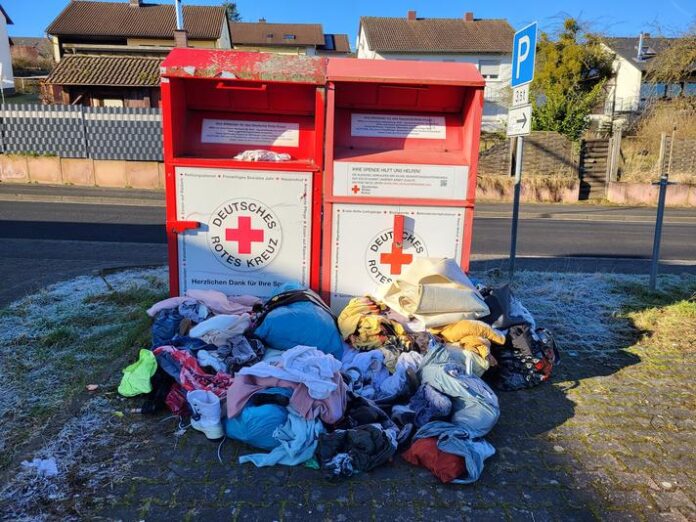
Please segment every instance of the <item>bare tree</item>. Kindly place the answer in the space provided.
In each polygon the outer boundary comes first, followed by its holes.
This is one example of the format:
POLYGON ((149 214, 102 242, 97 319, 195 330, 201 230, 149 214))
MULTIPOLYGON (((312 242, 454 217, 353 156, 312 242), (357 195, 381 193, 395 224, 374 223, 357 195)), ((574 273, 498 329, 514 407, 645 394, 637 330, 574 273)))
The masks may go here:
POLYGON ((650 61, 647 72, 647 78, 651 83, 668 84, 683 84, 689 80, 696 81, 696 22, 685 34, 678 38, 673 39, 669 46, 657 54, 655 58, 650 61))

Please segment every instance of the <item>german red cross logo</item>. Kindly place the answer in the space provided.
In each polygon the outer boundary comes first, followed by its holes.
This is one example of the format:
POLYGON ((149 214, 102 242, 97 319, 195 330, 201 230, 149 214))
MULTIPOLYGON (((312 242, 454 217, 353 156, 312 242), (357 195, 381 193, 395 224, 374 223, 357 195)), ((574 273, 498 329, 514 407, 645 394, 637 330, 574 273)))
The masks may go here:
POLYGON ((230 270, 245 272, 260 270, 272 263, 280 251, 282 235, 281 222, 272 208, 261 201, 245 198, 238 198, 224 203, 211 213, 208 223, 208 244, 215 258, 230 270))
POLYGON ((226 240, 232 242, 238 242, 238 254, 251 254, 252 250, 252 242, 264 242, 264 231, 260 229, 253 229, 251 223, 251 216, 241 216, 237 218, 238 224, 236 229, 226 229, 226 240))
POLYGON ((380 232, 369 241, 365 254, 366 268, 372 280, 379 285, 392 282, 393 278, 402 274, 406 266, 410 265, 416 256, 428 257, 428 253, 423 239, 412 231, 404 228, 404 220, 396 219, 393 227, 380 232))

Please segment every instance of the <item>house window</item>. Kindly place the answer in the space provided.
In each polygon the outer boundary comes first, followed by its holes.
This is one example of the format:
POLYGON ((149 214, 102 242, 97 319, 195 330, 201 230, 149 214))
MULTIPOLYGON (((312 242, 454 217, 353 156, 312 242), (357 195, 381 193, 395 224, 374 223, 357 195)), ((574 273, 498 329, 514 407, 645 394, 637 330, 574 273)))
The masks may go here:
POLYGON ((103 107, 124 107, 124 103, 123 99, 113 98, 104 98, 103 101, 103 107))
POLYGON ((273 33, 267 33, 266 36, 266 38, 272 39, 274 35, 273 33))
POLYGON ((292 34, 284 34, 283 37, 284 40, 294 40, 296 39, 296 35, 292 34))
POLYGON ((479 60, 479 71, 484 78, 487 79, 495 80, 499 79, 500 73, 500 60, 479 60))

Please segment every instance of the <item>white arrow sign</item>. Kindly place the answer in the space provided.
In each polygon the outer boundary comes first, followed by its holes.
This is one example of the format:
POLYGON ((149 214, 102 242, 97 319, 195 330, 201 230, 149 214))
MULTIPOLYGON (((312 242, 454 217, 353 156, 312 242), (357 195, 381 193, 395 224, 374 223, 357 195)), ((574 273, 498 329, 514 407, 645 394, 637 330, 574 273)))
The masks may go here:
POLYGON ((508 114, 507 137, 518 136, 522 136, 530 134, 531 128, 531 121, 532 109, 531 105, 525 105, 519 107, 511 108, 508 114))

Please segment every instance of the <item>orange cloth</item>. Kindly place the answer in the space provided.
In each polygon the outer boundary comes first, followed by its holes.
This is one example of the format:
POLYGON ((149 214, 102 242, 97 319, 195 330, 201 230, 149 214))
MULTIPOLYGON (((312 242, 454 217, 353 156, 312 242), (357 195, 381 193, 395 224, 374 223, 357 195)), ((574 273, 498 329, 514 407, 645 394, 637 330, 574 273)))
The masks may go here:
POLYGON ((430 437, 416 440, 408 450, 402 454, 403 459, 414 465, 424 467, 429 470, 443 483, 447 483, 461 476, 467 472, 466 463, 465 459, 459 456, 441 451, 437 446, 437 437, 430 437))

